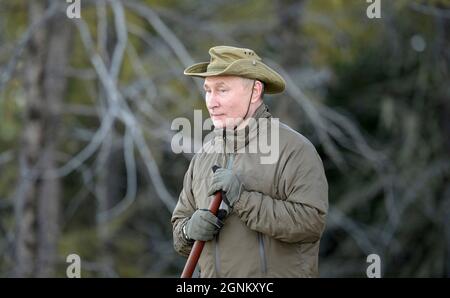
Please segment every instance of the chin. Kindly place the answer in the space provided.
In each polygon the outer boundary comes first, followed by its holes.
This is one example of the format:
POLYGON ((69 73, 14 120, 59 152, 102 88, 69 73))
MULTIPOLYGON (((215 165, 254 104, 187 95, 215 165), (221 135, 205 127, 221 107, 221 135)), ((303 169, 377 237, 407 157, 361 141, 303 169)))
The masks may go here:
POLYGON ((218 120, 213 120, 213 124, 216 129, 219 129, 224 128, 224 123, 222 121, 218 120))
POLYGON ((231 118, 217 117, 218 118, 212 117, 212 121, 215 128, 217 128, 224 129, 222 128, 232 129, 239 123, 238 119, 231 118))

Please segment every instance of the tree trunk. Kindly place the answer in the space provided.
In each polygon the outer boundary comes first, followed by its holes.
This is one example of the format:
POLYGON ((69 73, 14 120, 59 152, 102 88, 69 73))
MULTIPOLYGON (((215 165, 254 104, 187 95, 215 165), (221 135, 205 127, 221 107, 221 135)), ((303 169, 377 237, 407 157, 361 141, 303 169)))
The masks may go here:
MULTIPOLYGON (((53 276, 57 258, 58 221, 60 188, 60 180, 56 177, 51 177, 56 166, 55 155, 58 143, 58 130, 60 119, 62 99, 66 88, 65 68, 67 64, 70 34, 67 19, 64 15, 59 15, 52 18, 34 33, 27 48, 24 73, 26 100, 24 126, 20 156, 21 177, 18 185, 15 203, 16 229, 15 250, 16 266, 14 275, 20 277, 46 277, 53 276)), ((41 1, 29 1, 29 19, 31 26, 44 15, 45 7, 41 1)))

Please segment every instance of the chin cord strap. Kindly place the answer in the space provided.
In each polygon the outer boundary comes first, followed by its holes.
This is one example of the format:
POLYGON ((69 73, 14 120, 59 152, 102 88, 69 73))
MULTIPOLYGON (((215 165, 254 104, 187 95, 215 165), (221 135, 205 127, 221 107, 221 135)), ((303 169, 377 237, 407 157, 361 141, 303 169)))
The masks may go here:
POLYGON ((233 130, 236 130, 237 126, 241 123, 246 120, 249 110, 251 103, 252 98, 254 90, 254 85, 255 87, 256 80, 253 80, 253 82, 251 90, 252 90, 251 93, 247 109, 246 113, 242 121, 233 128, 233 130))

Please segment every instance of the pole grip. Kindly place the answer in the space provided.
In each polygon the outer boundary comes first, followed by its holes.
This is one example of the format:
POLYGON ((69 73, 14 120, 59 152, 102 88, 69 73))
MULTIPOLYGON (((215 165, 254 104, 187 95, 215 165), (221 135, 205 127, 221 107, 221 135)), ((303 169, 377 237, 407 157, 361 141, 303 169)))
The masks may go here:
MULTIPOLYGON (((204 247, 205 241, 196 240, 194 243, 186 263, 180 278, 191 278, 201 254, 204 247)), ((215 194, 213 199, 210 203, 209 208, 208 206, 209 211, 216 215, 217 215, 218 210, 222 201, 222 191, 217 191, 215 194)), ((212 169, 214 173, 219 167, 214 165, 212 169)))
MULTIPOLYGON (((181 278, 191 278, 194 271, 203 249, 205 241, 201 241, 197 240, 194 243, 181 276, 181 278)), ((215 215, 216 215, 222 200, 222 196, 221 191, 216 192, 214 197, 210 204, 208 209, 215 215)))

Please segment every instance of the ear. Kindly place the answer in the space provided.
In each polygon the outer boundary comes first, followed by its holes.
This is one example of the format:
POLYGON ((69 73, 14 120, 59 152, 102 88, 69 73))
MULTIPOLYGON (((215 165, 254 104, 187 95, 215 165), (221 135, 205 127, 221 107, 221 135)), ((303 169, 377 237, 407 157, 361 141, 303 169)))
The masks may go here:
POLYGON ((263 90, 263 83, 256 79, 253 88, 253 94, 251 102, 253 103, 257 102, 257 100, 261 97, 263 90))

